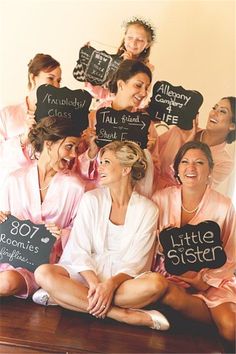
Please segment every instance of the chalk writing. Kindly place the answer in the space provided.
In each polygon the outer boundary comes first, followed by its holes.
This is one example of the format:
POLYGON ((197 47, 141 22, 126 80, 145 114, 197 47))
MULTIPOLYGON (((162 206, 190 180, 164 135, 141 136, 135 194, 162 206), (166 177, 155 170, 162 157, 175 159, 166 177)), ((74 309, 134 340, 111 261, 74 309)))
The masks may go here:
POLYGON ((223 265, 226 261, 226 257, 220 237, 220 228, 218 224, 212 221, 206 221, 195 225, 190 225, 188 224, 179 228, 168 228, 161 231, 159 236, 165 258, 165 267, 168 272, 172 274, 179 275, 190 270, 198 271, 203 268, 217 268, 223 265))
POLYGON ((102 85, 108 81, 108 80, 114 73, 118 68, 122 59, 116 55, 109 54, 104 51, 99 51, 94 48, 90 46, 85 46, 80 49, 79 54, 79 58, 75 67, 73 71, 73 75, 77 81, 85 81, 89 82, 94 85, 102 85))
POLYGON ((61 88, 57 88, 51 85, 41 85, 37 90, 37 106, 35 116, 36 121, 38 121, 42 118, 48 116, 61 117, 66 119, 70 119, 74 122, 76 122, 76 128, 81 132, 88 127, 88 118, 89 108, 92 100, 92 96, 85 90, 71 90, 66 87, 61 88))
POLYGON ((138 112, 132 113, 125 110, 117 111, 109 107, 98 109, 96 116, 96 133, 98 137, 97 142, 98 146, 103 146, 109 142, 116 140, 131 140, 137 142, 142 148, 146 148, 148 139, 148 131, 150 124, 150 118, 148 114, 142 112, 138 112))
POLYGON ((148 111, 152 119, 156 119, 158 121, 162 121, 169 125, 176 125, 183 129, 187 130, 192 129, 192 123, 193 119, 195 119, 199 109, 203 101, 203 97, 199 92, 191 90, 187 90, 180 86, 174 86, 169 83, 165 81, 157 81, 154 86, 150 103, 148 109, 148 111))
POLYGON ((41 264, 48 263, 51 250, 56 239, 41 223, 37 225, 28 220, 20 220, 13 216, 10 216, 6 221, 0 224, 0 263, 8 263, 16 267, 22 267, 33 271, 41 264))

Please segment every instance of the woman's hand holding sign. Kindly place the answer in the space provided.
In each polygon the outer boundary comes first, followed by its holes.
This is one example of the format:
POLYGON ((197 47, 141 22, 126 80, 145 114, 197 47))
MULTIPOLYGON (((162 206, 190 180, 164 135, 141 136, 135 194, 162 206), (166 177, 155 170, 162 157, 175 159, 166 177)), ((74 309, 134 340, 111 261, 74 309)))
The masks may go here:
POLYGON ((7 220, 7 218, 10 213, 9 211, 7 212, 0 211, 0 223, 2 223, 7 220))
POLYGON ((99 149, 96 143, 97 136, 96 134, 96 130, 93 128, 87 128, 87 129, 83 131, 82 138, 84 138, 87 143, 89 146, 88 154, 90 159, 94 159, 97 156, 99 149))
POLYGON ((62 229, 55 224, 45 224, 46 229, 51 232, 52 235, 58 239, 61 237, 62 229))

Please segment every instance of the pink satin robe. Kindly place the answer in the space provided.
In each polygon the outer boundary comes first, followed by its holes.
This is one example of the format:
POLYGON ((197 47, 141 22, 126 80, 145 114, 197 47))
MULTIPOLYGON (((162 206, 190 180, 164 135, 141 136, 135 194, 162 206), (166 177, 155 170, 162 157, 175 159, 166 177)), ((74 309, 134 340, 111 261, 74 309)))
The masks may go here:
MULTIPOLYGON (((234 274, 236 267, 236 239, 235 235, 236 229, 236 214, 231 199, 208 187, 199 205, 199 209, 188 224, 195 225, 207 220, 211 220, 217 223, 221 230, 221 237, 227 258, 226 262, 222 267, 215 269, 201 270, 203 279, 210 286, 207 291, 194 294, 204 300, 208 307, 215 307, 225 302, 232 302, 236 303, 236 278, 234 274)), ((170 226, 177 227, 181 227, 181 187, 174 187, 174 186, 156 192, 152 198, 159 208, 159 219, 158 232, 160 232, 165 228, 170 226)), ((172 276, 166 272, 161 254, 161 246, 158 242, 157 249, 157 258, 154 270, 161 273, 170 280, 172 280, 172 276)), ((179 282, 180 285, 187 287, 187 283, 179 282)))
MULTIPOLYGON (((31 159, 32 152, 29 146, 21 148, 19 135, 23 133, 26 129, 27 109, 26 99, 23 103, 16 105, 8 106, 0 110, 0 190, 3 185, 8 175, 19 168, 26 167, 31 159)), ((75 166, 74 171, 76 173, 85 181, 87 190, 93 189, 94 185, 92 181, 94 179, 93 172, 89 170, 90 164, 90 160, 85 152, 78 157, 77 165, 75 166)))
MULTIPOLYGON (((175 125, 170 130, 163 134, 158 137, 159 154, 160 162, 160 168, 155 177, 155 189, 161 189, 178 184, 174 176, 174 172, 172 167, 175 156, 179 149, 186 141, 186 140, 191 133, 191 131, 183 131, 175 125)), ((210 147, 214 163, 214 167, 211 174, 212 180, 211 188, 215 188, 229 176, 233 169, 233 160, 229 154, 226 149, 226 142, 221 144, 210 147)))
POLYGON ((27 116, 27 106, 25 101, 21 104, 8 106, 0 110, 0 189, 10 172, 27 165, 29 159, 24 153, 24 149, 22 149, 20 142, 19 134, 24 133, 26 127, 25 124, 27 116))
MULTIPOLYGON (((50 184, 43 202, 41 202, 39 187, 37 161, 29 163, 28 168, 20 169, 10 174, 0 194, 0 211, 10 211, 12 215, 20 219, 24 220, 28 219, 37 224, 54 223, 62 229, 61 238, 55 242, 53 249, 51 253, 50 262, 55 263, 59 258, 67 242, 80 201, 84 191, 84 187, 78 177, 71 173, 65 174, 58 172, 53 178, 50 184)), ((33 273, 25 269, 16 268, 24 277, 28 288, 27 294, 20 294, 21 297, 27 297, 37 290, 38 286, 35 282, 33 273)), ((0 264, 0 270, 12 269, 12 265, 0 264)))
POLYGON ((112 95, 108 89, 109 88, 102 87, 104 86, 93 85, 89 82, 85 82, 85 84, 84 84, 86 89, 96 100, 100 100, 100 101, 108 99, 112 95))

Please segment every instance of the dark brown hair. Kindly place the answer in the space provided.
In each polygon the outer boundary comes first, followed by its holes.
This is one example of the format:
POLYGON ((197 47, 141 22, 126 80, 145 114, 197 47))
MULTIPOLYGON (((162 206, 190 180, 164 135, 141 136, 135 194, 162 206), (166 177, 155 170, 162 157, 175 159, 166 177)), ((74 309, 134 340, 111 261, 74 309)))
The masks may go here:
POLYGON ((174 170, 174 176, 181 184, 181 181, 178 175, 179 165, 184 156, 188 150, 193 149, 197 149, 202 151, 208 160, 209 168, 213 170, 214 164, 212 156, 211 151, 208 145, 202 142, 196 141, 190 141, 181 146, 177 153, 175 157, 173 166, 174 170))
POLYGON ((33 147, 35 153, 40 153, 43 151, 44 143, 46 140, 50 141, 55 142, 61 139, 65 139, 67 137, 71 136, 75 137, 79 137, 81 133, 79 129, 76 128, 76 123, 69 119, 66 119, 62 117, 44 117, 31 129, 28 136, 29 140, 33 147))
POLYGON ((116 94, 118 90, 118 88, 117 84, 118 80, 121 80, 125 82, 129 80, 131 78, 139 73, 143 73, 147 75, 149 78, 151 83, 152 79, 152 75, 151 71, 144 63, 137 60, 133 60, 127 59, 122 62, 110 81, 109 81, 108 85, 110 92, 116 94))
POLYGON ((222 100, 228 100, 230 104, 230 107, 232 112, 232 116, 231 120, 234 125, 235 125, 235 129, 230 131, 229 132, 226 138, 226 142, 229 144, 230 144, 236 140, 236 116, 235 111, 236 101, 236 97, 232 96, 227 96, 229 97, 223 97, 222 100))
POLYGON ((39 75, 40 71, 49 72, 56 68, 60 66, 60 63, 51 56, 47 54, 37 53, 34 58, 30 60, 30 62, 28 64, 28 88, 31 89, 32 85, 30 79, 30 74, 32 74, 35 76, 39 75))

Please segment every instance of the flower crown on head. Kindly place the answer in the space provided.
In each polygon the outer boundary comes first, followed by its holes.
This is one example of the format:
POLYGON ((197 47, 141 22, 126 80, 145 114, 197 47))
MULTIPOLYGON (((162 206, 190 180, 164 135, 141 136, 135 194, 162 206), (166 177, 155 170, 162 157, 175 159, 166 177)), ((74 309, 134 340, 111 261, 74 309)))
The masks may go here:
POLYGON ((127 26, 131 25, 132 24, 139 24, 143 26, 144 28, 150 32, 152 41, 154 41, 156 37, 156 31, 155 27, 151 24, 151 22, 143 18, 135 16, 132 17, 132 18, 123 22, 122 27, 127 28, 127 26))

